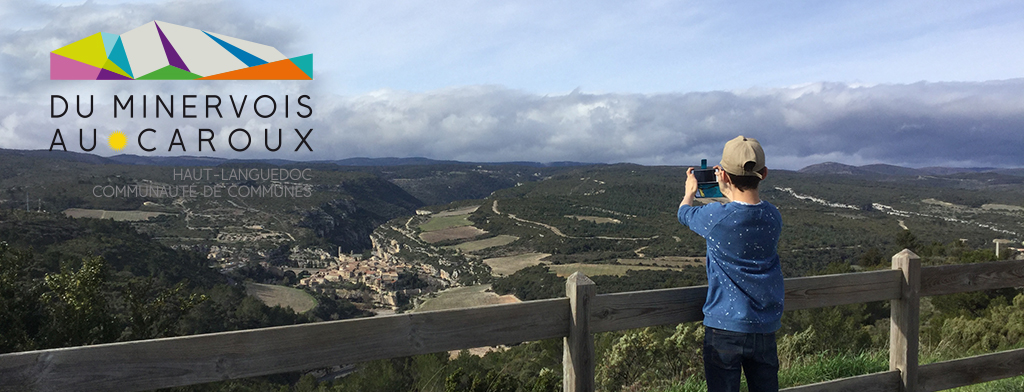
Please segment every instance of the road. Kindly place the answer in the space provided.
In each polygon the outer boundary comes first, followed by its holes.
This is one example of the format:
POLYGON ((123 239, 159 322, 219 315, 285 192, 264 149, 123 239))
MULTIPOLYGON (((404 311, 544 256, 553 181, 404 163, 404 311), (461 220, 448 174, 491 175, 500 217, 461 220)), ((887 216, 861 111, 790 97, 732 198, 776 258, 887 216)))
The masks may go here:
MULTIPOLYGON (((597 236, 586 237, 570 236, 563 233, 556 227, 544 223, 523 219, 518 217, 513 214, 505 214, 505 216, 517 221, 543 227, 549 230, 554 234, 563 238, 580 239, 593 239, 616 240, 624 240, 633 241, 652 240, 660 237, 657 235, 650 237, 641 237, 637 238, 633 237, 619 237, 597 236)), ((497 215, 502 215, 498 209, 498 200, 494 200, 492 206, 492 211, 497 215)))

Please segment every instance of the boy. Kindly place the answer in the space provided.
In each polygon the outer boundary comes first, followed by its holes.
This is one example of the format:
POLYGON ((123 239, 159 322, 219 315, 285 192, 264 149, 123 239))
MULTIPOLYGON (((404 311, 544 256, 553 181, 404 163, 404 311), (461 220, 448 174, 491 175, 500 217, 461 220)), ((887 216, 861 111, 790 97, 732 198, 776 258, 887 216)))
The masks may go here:
POLYGON ((740 136, 726 143, 720 165, 715 167, 718 184, 723 195, 730 201, 726 204, 712 203, 698 207, 691 206, 698 188, 692 167, 688 169, 684 197, 678 210, 678 220, 706 239, 707 247, 706 267, 709 287, 706 301, 703 307, 705 331, 704 348, 705 375, 709 392, 739 391, 741 368, 746 378, 750 392, 778 391, 778 362, 775 331, 779 329, 784 297, 783 281, 777 249, 781 226, 781 215, 774 206, 759 198, 758 184, 767 174, 763 149, 757 140, 740 136))

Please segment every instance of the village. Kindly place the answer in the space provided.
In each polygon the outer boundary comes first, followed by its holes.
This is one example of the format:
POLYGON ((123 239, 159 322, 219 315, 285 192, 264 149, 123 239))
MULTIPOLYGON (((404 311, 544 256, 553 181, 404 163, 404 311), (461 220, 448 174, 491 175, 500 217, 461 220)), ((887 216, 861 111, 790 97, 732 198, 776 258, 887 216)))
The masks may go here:
POLYGON ((400 248, 398 241, 372 236, 373 248, 368 257, 363 254, 345 254, 339 249, 337 257, 319 249, 296 249, 289 257, 296 267, 283 267, 264 262, 258 263, 267 271, 278 276, 284 276, 290 271, 298 279, 294 287, 347 300, 366 310, 377 309, 396 310, 411 299, 457 285, 458 272, 450 273, 427 263, 409 262, 397 256, 400 248))

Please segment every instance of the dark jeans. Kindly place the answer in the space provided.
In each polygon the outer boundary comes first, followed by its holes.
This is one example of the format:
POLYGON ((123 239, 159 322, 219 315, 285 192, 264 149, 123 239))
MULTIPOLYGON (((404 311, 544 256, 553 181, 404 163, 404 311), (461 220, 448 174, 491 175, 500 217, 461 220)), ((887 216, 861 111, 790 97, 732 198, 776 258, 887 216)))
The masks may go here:
POLYGON ((741 333, 705 327, 704 350, 703 355, 708 392, 738 392, 740 388, 740 380, 741 368, 746 378, 749 392, 778 392, 778 371, 779 367, 775 333, 741 333))

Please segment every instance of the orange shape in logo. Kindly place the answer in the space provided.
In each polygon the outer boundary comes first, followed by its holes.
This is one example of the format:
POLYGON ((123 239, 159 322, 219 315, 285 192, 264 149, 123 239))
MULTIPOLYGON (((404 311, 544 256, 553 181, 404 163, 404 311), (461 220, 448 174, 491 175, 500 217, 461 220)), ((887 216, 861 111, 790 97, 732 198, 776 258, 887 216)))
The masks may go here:
POLYGON ((240 69, 210 76, 204 77, 198 80, 313 80, 289 59, 269 63, 240 69))

